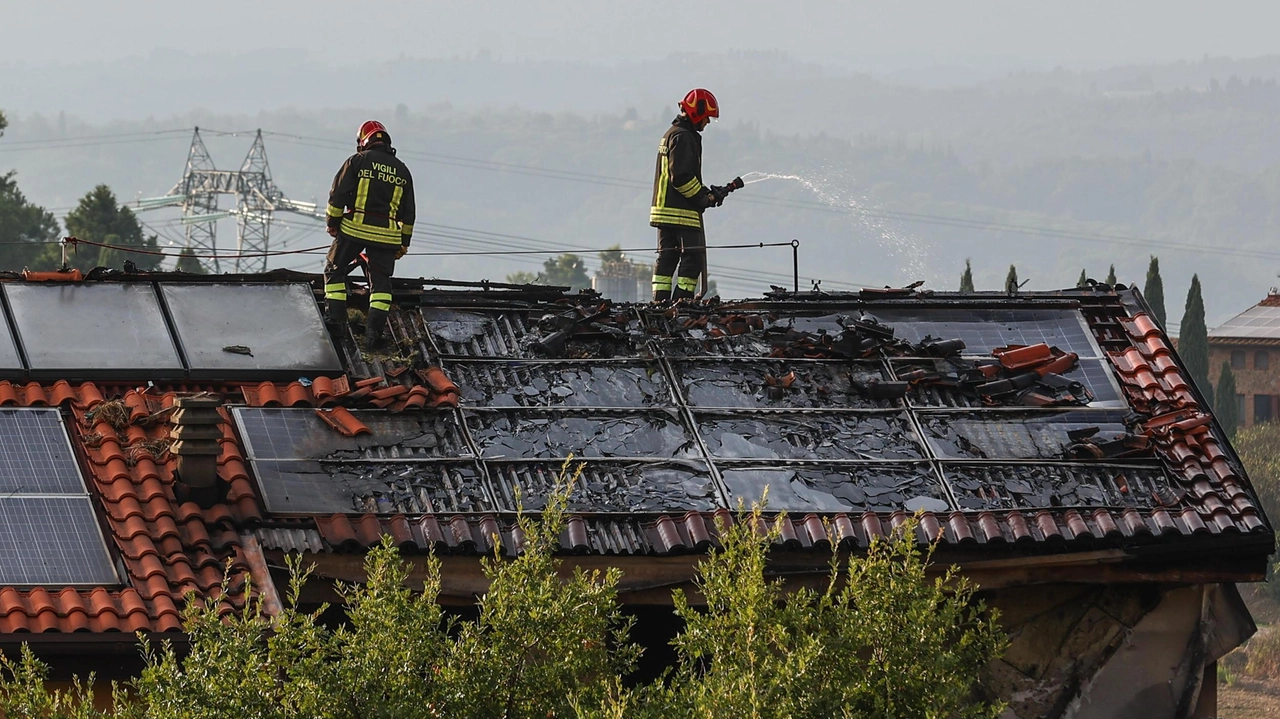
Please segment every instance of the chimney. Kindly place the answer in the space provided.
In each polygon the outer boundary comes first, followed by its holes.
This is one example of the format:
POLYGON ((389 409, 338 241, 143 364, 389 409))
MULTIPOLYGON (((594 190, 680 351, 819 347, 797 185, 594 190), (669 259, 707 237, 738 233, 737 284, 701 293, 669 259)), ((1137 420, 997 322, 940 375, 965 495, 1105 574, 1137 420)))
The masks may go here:
POLYGON ((175 400, 176 410, 170 421, 176 426, 170 434, 174 442, 170 451, 177 457, 177 477, 188 489, 191 499, 207 510, 219 500, 217 462, 221 453, 220 440, 223 434, 219 424, 223 421, 218 410, 221 404, 220 398, 205 394, 175 400))

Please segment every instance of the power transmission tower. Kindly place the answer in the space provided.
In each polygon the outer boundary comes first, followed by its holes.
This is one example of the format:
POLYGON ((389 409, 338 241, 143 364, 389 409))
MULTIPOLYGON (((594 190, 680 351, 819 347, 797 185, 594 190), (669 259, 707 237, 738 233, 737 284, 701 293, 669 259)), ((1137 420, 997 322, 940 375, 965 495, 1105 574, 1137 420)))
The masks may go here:
POLYGON ((223 270, 217 256, 216 221, 233 216, 238 220, 236 254, 232 265, 235 273, 252 273, 265 271, 270 250, 270 232, 274 211, 287 211, 317 217, 316 204, 289 200, 272 180, 261 129, 256 132, 254 141, 239 170, 217 170, 197 127, 194 131, 184 175, 165 196, 138 200, 137 206, 140 211, 169 206, 181 206, 187 248, 200 256, 201 265, 215 274, 223 270), (219 211, 219 195, 235 195, 235 209, 219 211))

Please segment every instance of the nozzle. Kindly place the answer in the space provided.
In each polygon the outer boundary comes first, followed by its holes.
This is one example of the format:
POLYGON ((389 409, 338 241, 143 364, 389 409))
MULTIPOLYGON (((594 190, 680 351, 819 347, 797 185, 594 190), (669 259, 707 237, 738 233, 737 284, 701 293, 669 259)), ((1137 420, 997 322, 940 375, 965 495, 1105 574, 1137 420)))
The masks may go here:
POLYGON ((731 191, 745 187, 745 183, 741 177, 735 177, 729 184, 728 182, 727 189, 731 191))

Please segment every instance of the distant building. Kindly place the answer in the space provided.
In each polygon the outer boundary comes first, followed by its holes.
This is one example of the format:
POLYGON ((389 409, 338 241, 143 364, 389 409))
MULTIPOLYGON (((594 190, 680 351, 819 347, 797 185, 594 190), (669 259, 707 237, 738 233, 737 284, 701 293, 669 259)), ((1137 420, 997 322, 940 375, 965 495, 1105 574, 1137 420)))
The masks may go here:
POLYGON ((1240 426, 1251 426, 1280 418, 1280 289, 1273 288, 1262 301, 1209 332, 1210 379, 1217 383, 1223 362, 1229 363, 1235 375, 1240 426))

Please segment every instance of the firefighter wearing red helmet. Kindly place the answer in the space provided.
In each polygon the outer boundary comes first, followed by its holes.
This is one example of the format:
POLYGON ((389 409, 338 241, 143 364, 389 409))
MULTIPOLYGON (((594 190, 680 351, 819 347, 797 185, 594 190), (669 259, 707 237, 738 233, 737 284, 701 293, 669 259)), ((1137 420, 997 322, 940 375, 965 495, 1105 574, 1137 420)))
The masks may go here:
POLYGON ((365 342, 367 348, 377 348, 385 344, 384 331, 392 301, 391 280, 396 260, 405 255, 410 244, 416 212, 412 177, 407 167, 397 158, 387 129, 381 122, 370 120, 362 124, 357 134, 357 152, 345 161, 333 181, 327 211, 327 231, 334 239, 328 255, 324 275, 327 315, 331 326, 344 327, 347 320, 347 276, 362 253, 366 259, 370 285, 365 342))
POLYGON ((718 102, 709 90, 699 88, 690 91, 679 104, 681 112, 664 135, 659 145, 649 225, 658 228, 658 254, 652 279, 653 302, 692 298, 706 266, 703 212, 707 207, 718 205, 723 199, 702 183, 702 131, 713 118, 719 118, 718 102))

